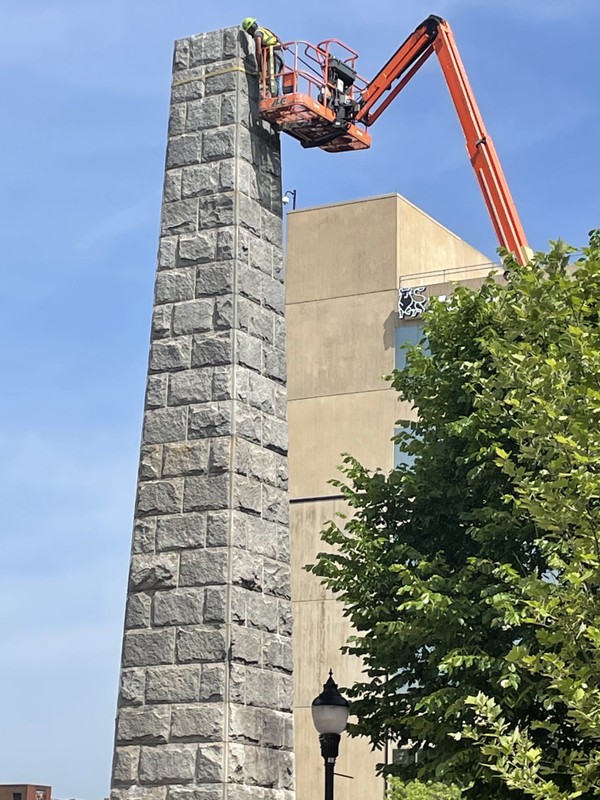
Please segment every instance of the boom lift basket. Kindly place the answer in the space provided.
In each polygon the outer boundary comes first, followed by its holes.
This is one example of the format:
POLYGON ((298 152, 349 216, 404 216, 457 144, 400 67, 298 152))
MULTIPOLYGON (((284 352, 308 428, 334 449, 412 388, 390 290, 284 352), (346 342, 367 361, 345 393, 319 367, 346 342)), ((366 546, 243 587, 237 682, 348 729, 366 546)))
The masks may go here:
POLYGON ((366 149, 371 145, 371 137, 366 131, 366 126, 353 121, 362 101, 361 93, 367 84, 356 72, 355 65, 358 54, 338 40, 328 39, 315 46, 305 41, 297 41, 263 49, 260 79, 260 115, 279 129, 299 140, 304 148, 319 147, 328 152, 339 152, 366 149))
POLYGON ((329 152, 367 149, 372 143, 367 130, 387 108, 433 53, 437 56, 464 134, 468 154, 500 244, 515 256, 519 264, 526 265, 532 257, 525 234, 492 140, 486 130, 450 27, 440 16, 430 15, 409 36, 368 84, 354 69, 359 54, 338 40, 330 38, 316 45, 300 41, 264 48, 260 76, 260 110, 263 118, 300 141, 304 147, 318 147, 329 152))

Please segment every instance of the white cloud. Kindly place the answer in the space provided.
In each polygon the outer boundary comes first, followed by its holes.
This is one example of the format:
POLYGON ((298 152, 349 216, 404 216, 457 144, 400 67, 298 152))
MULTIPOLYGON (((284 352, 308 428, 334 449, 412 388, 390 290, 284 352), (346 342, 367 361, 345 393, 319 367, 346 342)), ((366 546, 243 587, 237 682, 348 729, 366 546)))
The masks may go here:
POLYGON ((119 209, 107 215, 92 225, 76 243, 76 248, 80 250, 88 250, 116 239, 126 234, 143 227, 153 220, 158 220, 159 197, 151 194, 132 204, 119 209))

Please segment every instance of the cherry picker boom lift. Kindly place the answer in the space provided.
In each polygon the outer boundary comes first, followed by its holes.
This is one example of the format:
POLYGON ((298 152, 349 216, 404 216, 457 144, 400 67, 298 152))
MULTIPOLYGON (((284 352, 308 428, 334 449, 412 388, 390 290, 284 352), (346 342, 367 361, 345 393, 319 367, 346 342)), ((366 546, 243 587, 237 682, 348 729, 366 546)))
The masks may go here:
POLYGON ((449 24, 438 16, 432 15, 420 24, 369 83, 355 70, 358 53, 337 39, 327 39, 316 45, 303 41, 285 43, 276 49, 285 60, 280 71, 274 74, 275 60, 272 53, 262 59, 260 81, 260 113, 269 122, 300 141, 303 147, 316 147, 334 153, 368 148, 372 142, 368 130, 433 53, 437 55, 466 140, 466 147, 498 239, 502 247, 513 254, 522 265, 527 264, 531 252, 493 143, 486 130, 449 24))

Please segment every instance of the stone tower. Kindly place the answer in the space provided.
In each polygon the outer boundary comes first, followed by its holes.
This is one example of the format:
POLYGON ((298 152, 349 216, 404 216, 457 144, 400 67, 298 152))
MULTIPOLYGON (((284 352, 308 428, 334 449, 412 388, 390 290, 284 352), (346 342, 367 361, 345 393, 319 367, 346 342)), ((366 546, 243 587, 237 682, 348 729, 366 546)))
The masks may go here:
POLYGON ((281 168, 278 136, 258 117, 256 65, 247 36, 235 29, 223 29, 176 42, 154 311, 121 670, 112 789, 114 800, 289 800, 293 799, 292 672, 287 471, 284 299, 282 252, 281 168))

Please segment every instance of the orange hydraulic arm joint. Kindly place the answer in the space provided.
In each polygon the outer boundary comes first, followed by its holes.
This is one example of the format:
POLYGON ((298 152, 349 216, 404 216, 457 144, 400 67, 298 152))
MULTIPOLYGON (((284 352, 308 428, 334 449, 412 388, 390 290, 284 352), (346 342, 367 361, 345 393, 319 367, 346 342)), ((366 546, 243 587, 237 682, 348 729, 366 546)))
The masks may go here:
POLYGON ((355 120, 369 126, 373 124, 435 50, 465 136, 467 150, 484 198, 485 203, 501 246, 515 255, 518 262, 523 265, 527 264, 531 255, 527 240, 494 146, 486 130, 452 32, 448 23, 440 17, 432 15, 425 20, 407 39, 364 90, 362 96, 363 103, 355 120))

